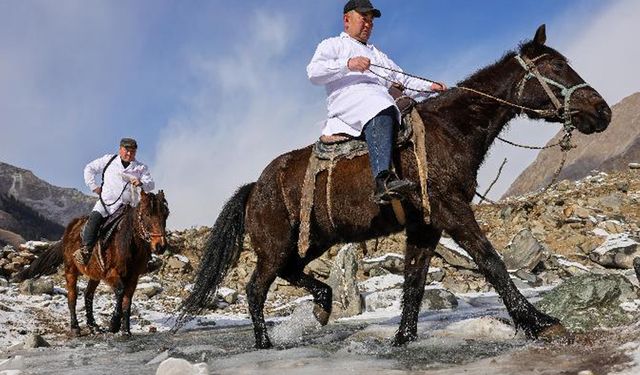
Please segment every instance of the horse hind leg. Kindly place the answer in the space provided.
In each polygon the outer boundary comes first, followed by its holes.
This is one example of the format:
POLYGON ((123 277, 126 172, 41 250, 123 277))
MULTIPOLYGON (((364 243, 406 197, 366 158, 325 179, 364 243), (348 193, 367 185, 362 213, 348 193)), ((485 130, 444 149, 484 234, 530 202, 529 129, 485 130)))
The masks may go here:
POLYGON ((259 256, 258 262, 249 282, 246 287, 246 290, 250 313, 252 318, 254 329, 256 348, 261 349, 265 349, 273 347, 267 333, 263 310, 269 288, 275 279, 277 274, 278 269, 271 264, 267 264, 259 256))
POLYGON ((441 231, 436 230, 432 226, 428 226, 420 224, 407 225, 407 241, 405 253, 404 278, 401 322, 392 343, 395 347, 417 339, 417 324, 420 311, 429 264, 441 235, 441 231))
POLYGON ((327 284, 316 279, 312 276, 307 274, 302 271, 304 267, 301 263, 294 267, 289 267, 278 275, 295 286, 303 288, 313 295, 315 305, 313 311, 314 316, 319 323, 323 326, 327 324, 332 310, 332 289, 327 284))
POLYGON ((101 280, 90 279, 85 290, 85 302, 86 322, 92 334, 103 332, 95 321, 93 310, 93 302, 95 294, 95 291, 101 280))

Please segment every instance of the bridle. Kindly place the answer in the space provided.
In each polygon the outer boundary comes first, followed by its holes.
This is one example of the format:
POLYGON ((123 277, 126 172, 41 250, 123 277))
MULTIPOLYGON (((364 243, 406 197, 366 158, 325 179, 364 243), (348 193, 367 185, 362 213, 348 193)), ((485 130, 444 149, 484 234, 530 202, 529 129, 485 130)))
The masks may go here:
POLYGON ((556 110, 549 114, 558 117, 564 120, 563 125, 565 133, 569 133, 575 129, 575 127, 572 122, 572 115, 574 112, 570 110, 570 102, 572 94, 580 88, 591 87, 588 83, 585 82, 568 87, 556 81, 542 75, 534 63, 548 54, 543 54, 532 59, 527 58, 526 56, 520 55, 515 56, 516 60, 527 73, 520 81, 517 86, 517 96, 519 101, 523 94, 524 88, 529 79, 534 78, 538 81, 545 92, 551 101, 556 110), (561 91, 560 94, 564 99, 562 103, 551 89, 549 85, 557 86, 561 91))
POLYGON ((142 211, 139 207, 138 209, 137 222, 137 227, 140 235, 143 239, 147 243, 151 244, 151 241, 153 238, 162 237, 165 235, 162 233, 151 232, 146 229, 143 223, 142 216, 142 211))

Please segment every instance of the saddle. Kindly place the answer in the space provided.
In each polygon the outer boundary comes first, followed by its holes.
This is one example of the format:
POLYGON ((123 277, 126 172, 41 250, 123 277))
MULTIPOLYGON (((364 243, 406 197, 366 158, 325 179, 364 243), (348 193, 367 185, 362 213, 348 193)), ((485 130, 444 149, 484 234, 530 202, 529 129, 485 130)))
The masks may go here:
POLYGON ((115 212, 109 216, 107 218, 98 231, 98 238, 94 246, 93 250, 96 254, 100 267, 104 270, 104 249, 107 249, 115 231, 123 220, 126 215, 132 207, 127 204, 122 204, 115 212))
MULTIPOLYGON (((367 154, 368 150, 366 142, 362 137, 351 137, 347 135, 340 135, 336 136, 322 137, 313 145, 303 184, 300 207, 300 222, 298 242, 298 253, 303 259, 309 246, 310 224, 317 174, 328 169, 329 175, 326 188, 327 206, 331 225, 335 227, 331 213, 330 189, 332 170, 340 159, 349 159, 367 154)), ((416 158, 419 173, 423 211, 423 220, 426 224, 430 224, 430 206, 427 191, 427 171, 425 137, 425 127, 420 116, 415 108, 416 102, 411 98, 402 94, 402 88, 394 85, 389 90, 400 110, 402 119, 395 137, 395 147, 398 148, 410 143, 413 145, 413 151, 416 158)), ((398 200, 392 200, 392 206, 399 223, 404 224, 405 220, 404 210, 398 200)))

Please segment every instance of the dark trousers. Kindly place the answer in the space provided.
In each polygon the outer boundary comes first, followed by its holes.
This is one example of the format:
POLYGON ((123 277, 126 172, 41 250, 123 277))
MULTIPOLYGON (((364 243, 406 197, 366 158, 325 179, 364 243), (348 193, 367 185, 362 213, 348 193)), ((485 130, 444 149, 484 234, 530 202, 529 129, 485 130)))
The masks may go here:
POLYGON ((380 112, 365 125, 363 131, 369 152, 369 158, 373 177, 376 178, 381 172, 390 170, 391 164, 391 159, 393 144, 394 129, 397 122, 397 114, 395 106, 390 106, 380 112))
POLYGON ((83 229, 81 237, 83 246, 92 247, 95 243, 97 239, 99 229, 104 219, 100 213, 96 211, 92 211, 89 216, 87 221, 83 229))

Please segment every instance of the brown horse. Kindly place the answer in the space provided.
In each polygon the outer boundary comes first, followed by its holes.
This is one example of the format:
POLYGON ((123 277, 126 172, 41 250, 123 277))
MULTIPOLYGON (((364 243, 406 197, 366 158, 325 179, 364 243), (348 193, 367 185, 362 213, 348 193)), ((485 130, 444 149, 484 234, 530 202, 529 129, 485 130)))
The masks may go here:
MULTIPOLYGON (((277 276, 306 289, 314 296, 314 316, 325 325, 331 312, 332 294, 330 287, 303 272, 305 265, 339 242, 357 242, 405 230, 407 236, 401 322, 393 342, 397 346, 416 339, 419 310, 430 260, 444 230, 472 256, 482 273, 500 295, 516 327, 523 330, 529 338, 565 336, 569 334, 557 319, 541 312, 525 299, 511 280, 503 262, 478 225, 471 204, 476 188, 477 173, 490 146, 508 122, 520 113, 532 118, 564 123, 567 129, 575 128, 586 134, 604 131, 610 122, 612 112, 603 98, 572 69, 563 55, 546 45, 545 29, 543 24, 537 31, 533 40, 506 54, 497 62, 480 70, 442 95, 418 104, 416 108, 426 127, 426 156, 429 168, 427 188, 431 207, 431 224, 425 224, 419 189, 402 202, 406 217, 406 225, 400 225, 391 207, 372 203, 374 187, 368 160, 365 156, 339 161, 333 170, 327 193, 328 172, 318 174, 310 226, 310 245, 304 257, 298 256, 297 245, 300 222, 300 202, 304 177, 312 148, 308 147, 281 155, 270 163, 256 182, 241 187, 225 205, 215 224, 191 295, 183 302, 180 323, 188 315, 201 312, 213 296, 226 271, 238 258, 244 232, 249 235, 258 259, 256 267, 246 291, 258 349, 271 347, 263 315, 263 307, 269 287, 277 276)), ((394 163, 399 176, 418 182, 420 177, 412 146, 404 146, 394 151, 394 163)))
POLYGON ((169 214, 169 209, 162 190, 157 194, 141 192, 141 201, 136 207, 126 206, 123 218, 118 224, 103 251, 102 263, 97 255, 98 247, 94 248, 93 255, 86 266, 79 265, 75 260, 73 254, 81 245, 80 234, 87 217, 73 219, 68 225, 61 241, 35 260, 31 265, 16 276, 16 280, 24 280, 55 272, 60 264, 64 262, 71 335, 80 335, 80 329, 76 315, 77 281, 79 275, 83 274, 89 278, 85 293, 86 323, 92 333, 101 332, 100 327, 96 324, 93 314, 93 300, 96 289, 102 279, 113 288, 115 295, 115 308, 111 319, 109 331, 115 333, 121 330, 122 335, 130 335, 130 316, 132 300, 140 275, 145 272, 152 253, 163 253, 166 246, 166 220, 169 214))

